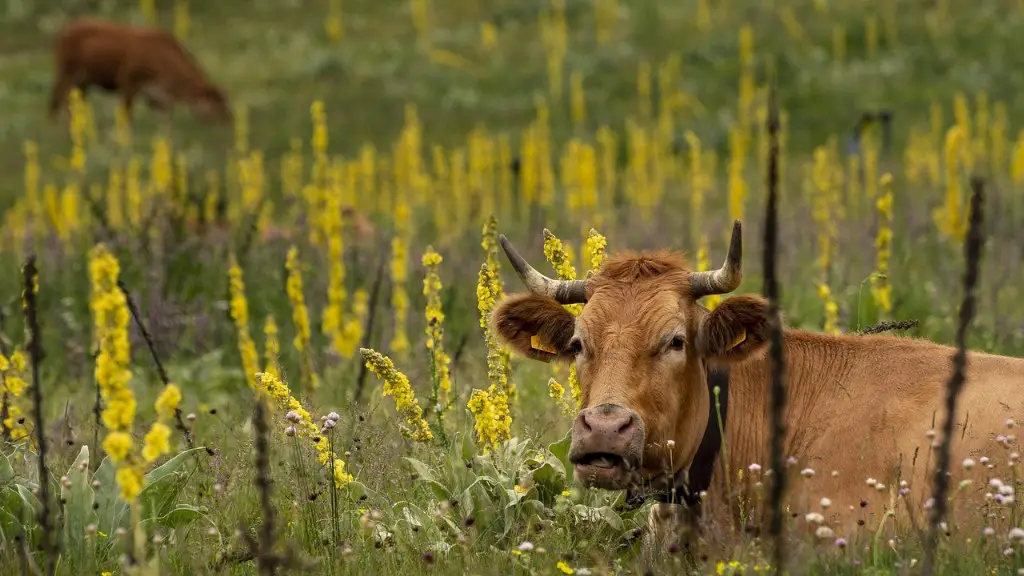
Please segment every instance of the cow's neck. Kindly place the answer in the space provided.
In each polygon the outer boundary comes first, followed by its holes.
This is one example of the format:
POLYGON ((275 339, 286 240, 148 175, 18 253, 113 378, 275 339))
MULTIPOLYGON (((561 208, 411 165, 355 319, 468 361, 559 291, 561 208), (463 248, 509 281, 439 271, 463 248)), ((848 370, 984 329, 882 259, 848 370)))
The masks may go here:
MULTIPOLYGON (((841 393, 852 372, 861 360, 858 351, 864 349, 850 336, 831 337, 795 329, 786 329, 784 335, 784 377, 787 401, 784 415, 786 434, 783 444, 783 459, 791 456, 800 457, 816 435, 812 432, 820 426, 819 419, 830 412, 826 408, 836 393, 841 393)), ((771 361, 767 351, 757 357, 731 366, 730 407, 731 418, 726 423, 725 453, 729 470, 734 480, 741 469, 745 474, 753 463, 766 470, 771 467, 769 448, 771 425, 770 409, 771 361)), ((723 468, 720 464, 716 469, 715 488, 724 487, 723 468)))

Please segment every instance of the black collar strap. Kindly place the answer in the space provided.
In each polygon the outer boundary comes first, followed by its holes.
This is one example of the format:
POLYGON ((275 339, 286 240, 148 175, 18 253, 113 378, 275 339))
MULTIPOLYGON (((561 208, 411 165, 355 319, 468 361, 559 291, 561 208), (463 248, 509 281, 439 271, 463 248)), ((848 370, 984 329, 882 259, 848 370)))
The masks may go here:
POLYGON ((725 429, 729 394, 729 367, 723 366, 719 368, 706 368, 709 397, 709 415, 705 432, 688 472, 689 482, 680 477, 681 483, 672 489, 642 493, 627 491, 627 507, 632 509, 640 506, 646 498, 650 497, 661 503, 684 504, 689 507, 693 507, 701 501, 700 493, 707 490, 710 486, 715 464, 723 442, 722 433, 725 429), (720 423, 714 390, 719 387, 720 423))

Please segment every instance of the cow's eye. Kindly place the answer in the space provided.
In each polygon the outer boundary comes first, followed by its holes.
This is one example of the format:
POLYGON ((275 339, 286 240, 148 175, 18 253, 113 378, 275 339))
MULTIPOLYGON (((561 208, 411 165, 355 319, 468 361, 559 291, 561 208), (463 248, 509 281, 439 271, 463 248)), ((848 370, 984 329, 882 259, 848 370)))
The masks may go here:
POLYGON ((568 353, 574 356, 579 355, 583 351, 583 347, 582 342, 578 337, 573 337, 575 338, 571 339, 568 345, 568 353))
POLYGON ((683 336, 679 335, 673 337, 669 344, 669 348, 673 350, 682 350, 685 345, 685 340, 683 336))

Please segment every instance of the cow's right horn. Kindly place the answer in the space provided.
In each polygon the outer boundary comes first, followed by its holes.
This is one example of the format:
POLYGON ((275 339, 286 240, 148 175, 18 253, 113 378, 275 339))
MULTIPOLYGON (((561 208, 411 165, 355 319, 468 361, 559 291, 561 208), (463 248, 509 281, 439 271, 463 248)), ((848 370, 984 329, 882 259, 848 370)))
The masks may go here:
POLYGON ((586 303, 587 299, 587 280, 559 280, 546 277, 534 268, 521 256, 504 235, 499 235, 499 241, 511 264, 522 281, 530 292, 552 298, 562 304, 586 303))

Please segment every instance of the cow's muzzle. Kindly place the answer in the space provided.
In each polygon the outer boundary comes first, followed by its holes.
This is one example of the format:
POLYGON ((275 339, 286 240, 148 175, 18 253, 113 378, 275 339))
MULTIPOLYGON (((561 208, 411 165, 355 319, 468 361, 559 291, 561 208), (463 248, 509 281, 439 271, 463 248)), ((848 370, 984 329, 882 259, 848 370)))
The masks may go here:
POLYGON ((570 462, 574 465, 575 479, 583 485, 613 490, 626 488, 630 480, 641 465, 645 434, 643 422, 635 411, 616 404, 602 404, 581 411, 575 419, 569 455, 570 462))

